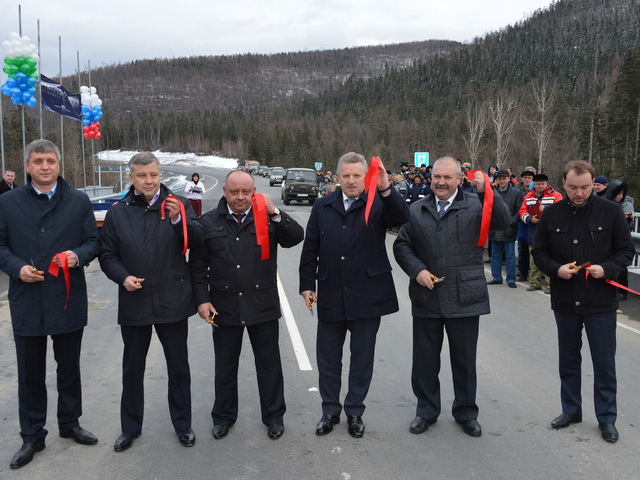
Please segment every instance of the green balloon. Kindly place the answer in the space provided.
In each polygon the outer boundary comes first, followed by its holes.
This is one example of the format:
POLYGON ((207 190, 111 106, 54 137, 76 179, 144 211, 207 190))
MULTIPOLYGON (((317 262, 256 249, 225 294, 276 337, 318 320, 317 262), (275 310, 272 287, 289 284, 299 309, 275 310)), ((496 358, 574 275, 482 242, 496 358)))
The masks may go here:
POLYGON ((20 66, 19 70, 26 75, 30 75, 32 73, 31 69, 32 70, 30 66, 26 64, 24 64, 20 66))
POLYGON ((14 65, 18 67, 22 66, 25 60, 25 58, 20 56, 16 57, 15 57, 14 61, 14 65))
POLYGON ((31 68, 35 69, 35 68, 37 64, 37 60, 33 57, 26 57, 25 60, 25 64, 29 65, 31 68))
POLYGON ((7 55, 4 59, 5 64, 8 65, 12 65, 13 63, 13 59, 8 56, 7 55))

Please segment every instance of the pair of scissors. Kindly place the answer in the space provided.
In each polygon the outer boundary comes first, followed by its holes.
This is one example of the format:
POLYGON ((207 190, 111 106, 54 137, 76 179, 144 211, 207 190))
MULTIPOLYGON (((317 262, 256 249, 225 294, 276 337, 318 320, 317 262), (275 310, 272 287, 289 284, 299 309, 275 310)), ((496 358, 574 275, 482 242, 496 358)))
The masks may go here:
POLYGON ((38 269, 36 267, 34 262, 32 258, 31 259, 32 273, 34 274, 38 274, 38 269))
POLYGON ((443 281, 444 281, 445 277, 436 277, 435 275, 431 275, 432 284, 433 283, 439 283, 443 281))
POLYGON ((210 314, 207 319, 207 323, 211 324, 212 328, 218 327, 218 324, 215 323, 214 318, 216 316, 217 312, 210 312, 210 314))
POLYGON ((589 267, 591 266, 590 262, 587 262, 580 265, 569 265, 569 267, 570 269, 578 271, 584 268, 589 267))
POLYGON ((309 308, 310 312, 311 315, 314 316, 313 309, 313 304, 317 301, 315 296, 310 296, 307 306, 309 308))

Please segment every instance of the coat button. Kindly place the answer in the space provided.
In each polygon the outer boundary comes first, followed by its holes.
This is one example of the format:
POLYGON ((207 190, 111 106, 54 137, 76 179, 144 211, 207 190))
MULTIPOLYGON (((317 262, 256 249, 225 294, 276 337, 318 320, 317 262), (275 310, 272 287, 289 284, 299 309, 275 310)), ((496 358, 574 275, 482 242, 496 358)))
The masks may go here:
POLYGON ((241 297, 243 295, 241 291, 238 295, 241 297))
POLYGON ((258 283, 257 285, 256 283, 255 288, 258 289, 259 287, 258 283))
POLYGON ((234 240, 238 241, 241 239, 237 238, 234 240))
POLYGON ((342 227, 343 231, 344 230, 347 228, 344 224, 342 227))
POLYGON ((557 233, 561 231, 560 230, 558 227, 556 230, 557 233))
POLYGON ((576 301, 575 304, 576 306, 580 306, 580 304, 581 306, 580 301, 576 301))
POLYGON ((240 269, 241 268, 240 265, 237 265, 237 269, 240 269))
POLYGON ((40 231, 41 231, 43 234, 46 230, 43 226, 40 231))
POLYGON ((579 243, 578 242, 578 239, 574 239, 573 242, 575 244, 579 243))
POLYGON ((597 229, 601 231, 602 229, 602 227, 597 227, 599 228, 597 229))
POLYGON ((345 260, 345 256, 341 256, 341 260, 345 260))

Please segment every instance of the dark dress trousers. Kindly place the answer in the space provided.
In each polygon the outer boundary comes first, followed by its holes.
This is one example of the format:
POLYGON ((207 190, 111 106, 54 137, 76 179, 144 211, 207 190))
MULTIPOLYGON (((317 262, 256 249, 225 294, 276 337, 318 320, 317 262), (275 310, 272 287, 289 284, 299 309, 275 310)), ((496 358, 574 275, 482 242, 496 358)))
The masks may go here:
POLYGON ((364 402, 372 379, 376 335, 380 324, 381 316, 396 312, 398 305, 391 269, 385 246, 386 230, 407 222, 408 210, 401 195, 393 187, 389 196, 375 195, 367 226, 364 217, 367 195, 363 192, 346 212, 341 189, 316 201, 307 224, 306 235, 300 262, 300 293, 307 290, 316 291, 318 300, 317 359, 319 374, 319 385, 323 414, 339 415, 342 409, 340 398, 342 362, 342 351, 347 331, 351 334, 350 340, 351 356, 349 372, 349 389, 344 402, 346 415, 361 416, 365 409, 364 402))

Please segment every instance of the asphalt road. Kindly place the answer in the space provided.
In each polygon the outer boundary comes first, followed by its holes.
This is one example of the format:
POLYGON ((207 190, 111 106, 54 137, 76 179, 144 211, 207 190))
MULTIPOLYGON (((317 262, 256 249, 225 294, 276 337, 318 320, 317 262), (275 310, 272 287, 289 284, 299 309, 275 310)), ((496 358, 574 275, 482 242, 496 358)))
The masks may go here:
MULTIPOLYGON (((478 358, 478 399, 483 436, 475 439, 464 434, 450 415, 453 397, 448 349, 445 343, 441 375, 443 411, 437 423, 421 436, 407 431, 415 412, 415 402, 410 383, 411 357, 411 321, 407 277, 396 264, 391 253, 393 235, 386 239, 402 310, 384 318, 379 332, 374 376, 364 416, 366 434, 358 441, 347 434, 345 417, 329 436, 317 437, 313 432, 321 414, 315 358, 315 322, 299 295, 297 269, 301 246, 279 251, 279 276, 295 328, 289 328, 283 317, 280 337, 288 410, 285 416, 285 434, 278 442, 268 439, 265 427, 261 424, 253 358, 248 340, 244 344, 239 376, 240 416, 227 438, 217 441, 212 438, 210 412, 213 400, 213 350, 210 327, 195 315, 190 321, 189 349, 192 372, 193 426, 198 442, 190 449, 179 445, 170 422, 166 397, 166 368, 159 342, 154 338, 147 360, 144 433, 127 452, 115 453, 112 444, 120 433, 119 412, 122 342, 116 320, 116 286, 103 275, 96 260, 86 269, 90 304, 89 323, 84 335, 82 362, 84 406, 81 424, 99 437, 99 445, 86 447, 58 437, 56 422, 55 364, 51 352, 48 365, 49 413, 47 448, 22 470, 10 471, 8 463, 21 444, 17 414, 17 382, 14 351, 4 273, 0 279, 0 478, 37 479, 336 479, 554 479, 638 478, 637 452, 640 445, 640 378, 637 372, 640 361, 640 300, 631 299, 622 307, 629 315, 619 315, 617 366, 619 386, 618 399, 620 440, 614 445, 601 440, 593 410, 591 365, 587 345, 583 348, 583 423, 555 432, 548 423, 560 412, 556 333, 548 296, 538 292, 527 292, 524 283, 514 290, 503 286, 490 286, 492 313, 481 318, 478 358), (292 341, 297 330, 302 346, 292 341), (311 369, 304 366, 305 354, 311 369)), ((259 192, 270 194, 278 207, 285 210, 304 226, 312 207, 295 203, 285 208, 280 199, 280 187, 269 187, 267 179, 255 178, 259 192)), ((198 169, 208 190, 204 202, 205 211, 217 205, 225 172, 198 169)))

